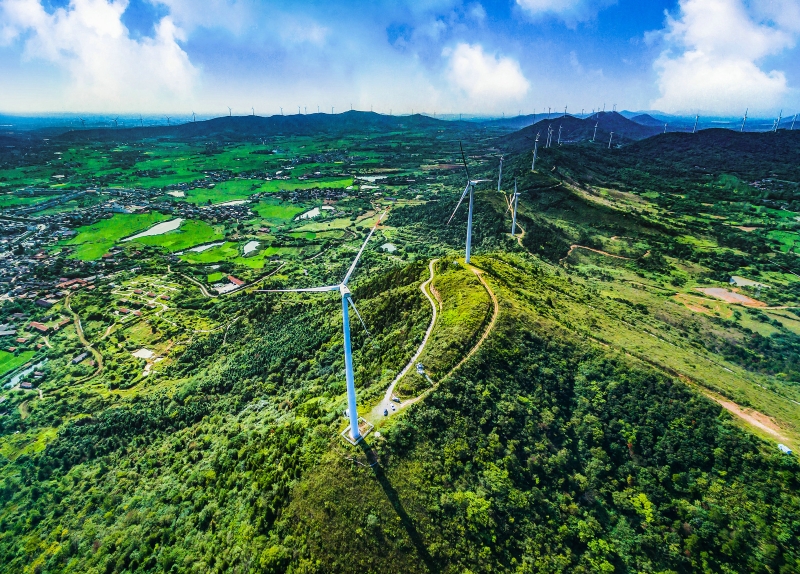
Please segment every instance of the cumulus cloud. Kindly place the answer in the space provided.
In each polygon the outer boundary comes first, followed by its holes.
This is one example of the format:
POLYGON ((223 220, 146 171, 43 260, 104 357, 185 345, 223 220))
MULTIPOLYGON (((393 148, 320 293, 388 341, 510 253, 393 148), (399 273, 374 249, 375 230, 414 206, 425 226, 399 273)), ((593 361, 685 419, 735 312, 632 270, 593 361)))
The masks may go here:
POLYGON ((46 60, 66 71, 70 78, 65 94, 59 97, 59 105, 78 110, 131 111, 137 109, 172 109, 190 99, 197 80, 198 72, 178 42, 184 39, 182 30, 176 26, 170 17, 164 17, 156 23, 154 36, 133 39, 121 19, 128 5, 127 0, 71 0, 68 6, 48 13, 38 0, 0 0, 1 39, 5 43, 23 41, 25 58, 46 60))
POLYGON ((768 8, 765 2, 755 2, 751 10, 740 0, 681 0, 679 17, 675 18, 667 16, 666 26, 660 35, 667 46, 655 63, 661 96, 650 104, 654 108, 669 111, 711 110, 719 112, 739 112, 746 107, 764 110, 777 106, 790 90, 784 71, 763 69, 760 63, 765 57, 778 54, 793 46, 798 32, 798 24, 791 19, 779 18, 773 19, 774 7, 768 8), (786 22, 787 26, 779 26, 776 22, 786 22))
POLYGON ((485 53, 482 46, 478 44, 459 43, 455 48, 445 50, 443 55, 449 58, 448 78, 454 87, 466 94, 470 99, 488 102, 518 100, 528 92, 530 86, 516 61, 508 57, 502 57, 485 53))
POLYGON ((517 5, 530 16, 538 18, 548 16, 560 19, 570 26, 574 26, 579 22, 589 20, 595 17, 599 11, 616 3, 616 0, 516 0, 517 5))

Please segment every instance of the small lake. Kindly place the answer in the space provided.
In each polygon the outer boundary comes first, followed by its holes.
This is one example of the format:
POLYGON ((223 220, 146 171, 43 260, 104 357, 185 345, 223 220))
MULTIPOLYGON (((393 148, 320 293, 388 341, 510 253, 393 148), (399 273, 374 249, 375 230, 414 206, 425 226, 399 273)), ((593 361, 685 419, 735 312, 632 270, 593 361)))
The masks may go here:
POLYGON ((220 242, 216 242, 200 245, 189 249, 186 251, 201 253, 212 248, 223 245, 225 243, 221 241, 220 242))
POLYGON ((178 229, 184 220, 181 218, 176 218, 176 219, 160 223, 150 228, 145 231, 130 237, 125 238, 121 241, 125 242, 135 240, 144 237, 161 235, 178 229))
POLYGON ((260 243, 259 241, 251 241, 246 244, 245 245, 243 249, 243 255, 247 255, 257 249, 260 243))

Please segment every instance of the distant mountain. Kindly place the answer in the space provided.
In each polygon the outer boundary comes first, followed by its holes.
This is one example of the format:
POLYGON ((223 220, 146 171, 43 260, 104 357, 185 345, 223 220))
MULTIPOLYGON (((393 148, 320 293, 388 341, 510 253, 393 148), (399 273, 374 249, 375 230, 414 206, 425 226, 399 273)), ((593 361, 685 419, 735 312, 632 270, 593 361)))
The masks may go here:
POLYGON ((648 114, 641 114, 628 119, 636 123, 644 126, 657 127, 663 127, 664 123, 667 123, 653 117, 648 114))
POLYGON ((608 142, 611 132, 615 133, 613 141, 617 143, 632 143, 658 134, 661 130, 657 127, 641 125, 626 118, 618 112, 601 112, 585 119, 580 119, 570 115, 562 116, 549 120, 542 120, 532 125, 507 136, 501 139, 501 145, 510 149, 523 149, 532 147, 536 134, 540 133, 540 146, 546 141, 548 129, 553 128, 552 145, 557 143, 559 129, 561 129, 561 143, 573 143, 591 140, 595 134, 595 126, 597 126, 597 141, 608 142))
POLYGON ((536 117, 542 118, 542 114, 536 115, 531 114, 527 115, 522 115, 506 118, 487 120, 481 121, 480 123, 485 126, 500 127, 510 128, 516 130, 524 128, 533 124, 536 117))
POLYGON ((386 132, 398 130, 441 128, 479 129, 480 124, 458 121, 445 121, 418 114, 410 116, 390 116, 371 112, 349 111, 339 114, 320 114, 279 115, 270 117, 252 116, 241 116, 223 117, 171 126, 151 126, 127 128, 112 128, 72 130, 62 134, 58 139, 69 141, 113 141, 136 140, 158 137, 162 138, 189 139, 211 137, 238 139, 242 137, 264 137, 274 135, 305 135, 362 132, 386 132))

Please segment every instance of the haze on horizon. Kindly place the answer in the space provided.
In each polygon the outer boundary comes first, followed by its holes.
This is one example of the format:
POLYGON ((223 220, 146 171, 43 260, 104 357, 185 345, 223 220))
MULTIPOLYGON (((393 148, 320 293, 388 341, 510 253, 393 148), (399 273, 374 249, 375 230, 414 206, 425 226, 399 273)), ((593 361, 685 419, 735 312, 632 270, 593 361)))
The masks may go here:
POLYGON ((800 106, 800 66, 796 65, 800 32, 800 0, 661 0, 643 3, 635 0, 374 1, 365 5, 339 1, 299 3, 284 1, 210 0, 199 5, 185 0, 0 0, 0 113, 96 112, 224 115, 229 105, 240 115, 289 113, 355 109, 385 113, 492 114, 542 113, 548 106, 576 113, 596 107, 686 113, 740 115, 748 107, 751 114, 794 114, 800 106))

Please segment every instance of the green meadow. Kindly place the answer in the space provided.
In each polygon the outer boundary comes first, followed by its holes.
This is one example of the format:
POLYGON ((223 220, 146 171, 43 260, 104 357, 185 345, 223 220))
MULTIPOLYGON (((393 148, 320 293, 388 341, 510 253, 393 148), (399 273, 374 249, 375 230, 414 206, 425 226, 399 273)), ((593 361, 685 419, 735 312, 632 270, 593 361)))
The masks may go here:
POLYGON ((24 351, 19 353, 19 356, 4 350, 0 350, 0 375, 3 375, 15 369, 31 360, 35 356, 35 351, 24 351))
POLYGON ((164 248, 171 252, 182 250, 206 243, 218 241, 224 238, 224 227, 220 225, 216 226, 212 226, 205 222, 192 220, 187 220, 182 222, 178 229, 159 235, 145 237, 135 240, 136 243, 140 243, 152 246, 159 246, 164 248))
POLYGON ((78 228, 78 234, 64 244, 76 247, 72 257, 83 260, 91 260, 98 259, 119 241, 124 238, 145 230, 154 225, 171 217, 156 212, 139 214, 114 214, 111 218, 101 220, 91 225, 78 228))

